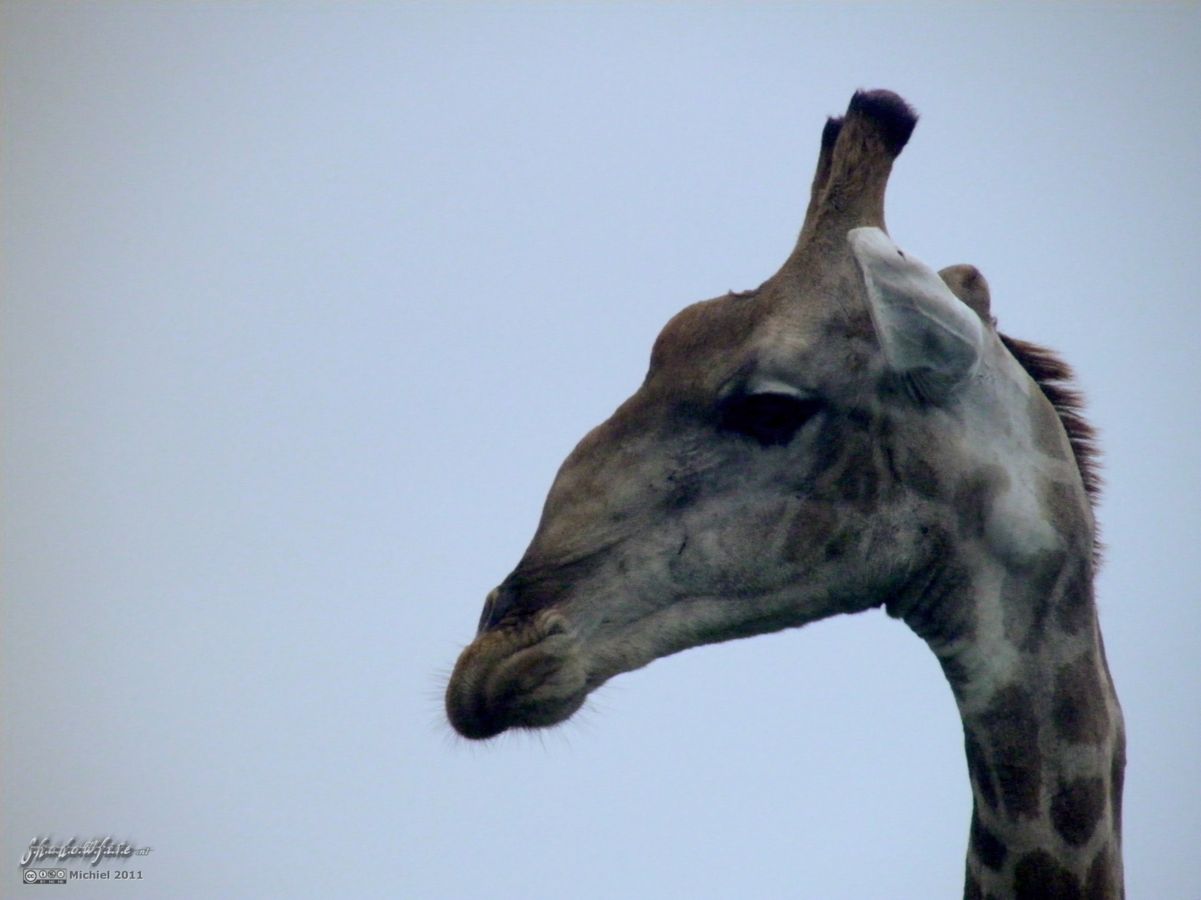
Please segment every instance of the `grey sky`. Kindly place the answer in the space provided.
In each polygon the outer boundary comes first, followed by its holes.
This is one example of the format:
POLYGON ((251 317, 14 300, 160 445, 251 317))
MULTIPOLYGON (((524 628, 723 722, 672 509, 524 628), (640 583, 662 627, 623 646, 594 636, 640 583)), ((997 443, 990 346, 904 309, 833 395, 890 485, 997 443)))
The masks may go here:
POLYGON ((2 3, 0 15, 0 208, 3 678, 0 894, 21 897, 17 861, 33 836, 115 836, 153 847, 138 883, 69 884, 56 897, 811 897, 958 897, 970 806, 958 717, 933 655, 881 612, 683 654, 614 680, 566 727, 477 747, 451 737, 440 712, 443 677, 472 632, 485 593, 520 557, 558 462, 639 383, 656 330, 686 303, 760 283, 784 260, 799 227, 822 124, 859 87, 892 87, 923 114, 889 189, 892 237, 932 266, 972 261, 986 273, 1004 330, 1058 348, 1077 369, 1103 440, 1108 485, 1100 513, 1108 550, 1098 589, 1107 650, 1131 733, 1124 848, 1130 897, 1188 897, 1201 879, 1201 616, 1198 304, 1194 269, 1201 214, 1201 7, 642 6, 2 3))

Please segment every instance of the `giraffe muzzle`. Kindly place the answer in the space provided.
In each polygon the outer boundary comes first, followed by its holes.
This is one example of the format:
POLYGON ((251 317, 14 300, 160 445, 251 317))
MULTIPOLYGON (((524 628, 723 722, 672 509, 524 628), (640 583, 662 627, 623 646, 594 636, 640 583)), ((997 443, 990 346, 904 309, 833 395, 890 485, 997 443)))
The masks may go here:
POLYGON ((459 734, 470 739, 487 739, 511 728, 549 727, 566 720, 581 706, 589 690, 587 674, 577 642, 562 615, 547 612, 523 626, 484 632, 463 650, 456 664, 446 691, 446 708, 450 722, 459 734))

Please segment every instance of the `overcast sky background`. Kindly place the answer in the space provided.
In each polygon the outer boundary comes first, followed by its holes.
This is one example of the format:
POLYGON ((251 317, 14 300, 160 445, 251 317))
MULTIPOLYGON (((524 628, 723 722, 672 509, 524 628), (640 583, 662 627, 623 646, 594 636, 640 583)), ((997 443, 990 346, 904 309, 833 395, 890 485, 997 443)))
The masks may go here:
POLYGON ((686 303, 761 283, 788 255, 801 221, 822 125, 860 87, 891 87, 923 114, 892 179, 888 224, 896 242, 934 267, 970 261, 986 272, 1003 329, 1057 348, 1076 366, 1104 441, 1108 487, 1099 513, 1109 551, 1097 586, 1106 645, 1131 734, 1124 835, 1130 897, 1194 898, 1201 879, 1201 514, 1198 239, 1201 234, 1201 7, 1037 6, 452 6, 381 4, 4 3, 0 15, 0 178, 3 676, 0 895, 20 897, 18 860, 33 836, 117 837, 154 849, 138 862, 143 881, 48 888, 56 897, 825 898, 960 896, 970 803, 958 716, 935 659, 915 636, 879 612, 678 655, 612 681, 564 728, 474 746, 451 736, 440 695, 456 653, 471 638, 484 595, 520 558, 557 465, 577 440, 638 386, 657 329, 686 303))

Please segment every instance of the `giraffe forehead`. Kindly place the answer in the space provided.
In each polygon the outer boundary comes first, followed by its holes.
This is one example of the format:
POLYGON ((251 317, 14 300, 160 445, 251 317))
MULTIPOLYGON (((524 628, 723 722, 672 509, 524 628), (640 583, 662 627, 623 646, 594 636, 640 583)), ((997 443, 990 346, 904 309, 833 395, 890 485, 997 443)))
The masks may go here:
POLYGON ((871 333, 871 327, 865 311, 861 317, 848 317, 844 310, 824 308, 816 304, 791 302, 768 289, 749 295, 733 294, 687 306, 664 326, 653 345, 648 381, 676 395, 700 391, 710 395, 733 377, 766 366, 779 376, 800 375, 815 381, 847 374, 848 368, 822 364, 826 357, 848 359, 849 341, 871 333))
POLYGON ((674 374, 691 370, 713 374, 716 370, 736 366, 742 351, 748 346, 757 327, 766 317, 764 306, 753 297, 732 294, 727 296, 690 305, 671 318, 657 337, 652 350, 650 374, 674 374))

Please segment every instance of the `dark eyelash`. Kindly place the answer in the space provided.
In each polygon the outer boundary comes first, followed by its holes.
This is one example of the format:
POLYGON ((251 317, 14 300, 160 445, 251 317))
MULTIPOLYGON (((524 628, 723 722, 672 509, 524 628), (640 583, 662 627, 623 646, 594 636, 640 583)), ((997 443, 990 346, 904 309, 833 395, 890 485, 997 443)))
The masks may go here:
POLYGON ((821 409, 823 404, 818 399, 798 397, 781 393, 756 393, 737 395, 724 401, 719 408, 720 429, 753 438, 765 446, 781 445, 789 443, 799 428, 821 409))

